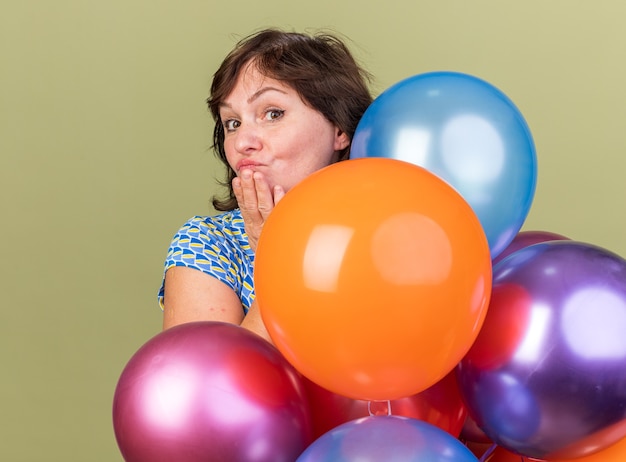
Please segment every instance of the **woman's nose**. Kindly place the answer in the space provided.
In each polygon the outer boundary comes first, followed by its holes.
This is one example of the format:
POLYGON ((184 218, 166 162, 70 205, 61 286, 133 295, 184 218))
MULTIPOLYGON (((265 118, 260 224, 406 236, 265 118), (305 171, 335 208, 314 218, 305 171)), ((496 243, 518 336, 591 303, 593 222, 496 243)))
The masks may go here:
POLYGON ((246 124, 244 123, 238 127, 235 137, 235 148, 238 152, 245 153, 253 152, 260 149, 262 145, 261 133, 259 132, 259 128, 250 123, 246 124))

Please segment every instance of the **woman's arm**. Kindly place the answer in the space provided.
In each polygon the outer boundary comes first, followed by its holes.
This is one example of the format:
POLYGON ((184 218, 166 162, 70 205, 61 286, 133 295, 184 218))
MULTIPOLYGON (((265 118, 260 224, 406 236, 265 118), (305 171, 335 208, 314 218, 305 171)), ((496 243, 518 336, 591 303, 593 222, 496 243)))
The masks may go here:
MULTIPOLYGON (((233 289, 218 279, 195 269, 176 265, 167 270, 164 283, 163 310, 164 308, 163 329, 187 322, 200 321, 220 321, 240 325, 271 342, 260 315, 257 303, 253 302, 245 316, 240 299, 233 289)), ((276 204, 285 194, 280 186, 271 187, 261 173, 244 170, 242 177, 233 179, 233 189, 239 204, 250 247, 254 252, 265 221, 276 204)))
POLYGON ((163 330, 183 323, 197 321, 218 321, 236 324, 256 333, 265 339, 271 341, 263 323, 256 302, 252 304, 246 316, 244 316, 241 301, 235 292, 227 285, 216 278, 195 269, 184 267, 173 267, 166 271, 164 297, 163 330))

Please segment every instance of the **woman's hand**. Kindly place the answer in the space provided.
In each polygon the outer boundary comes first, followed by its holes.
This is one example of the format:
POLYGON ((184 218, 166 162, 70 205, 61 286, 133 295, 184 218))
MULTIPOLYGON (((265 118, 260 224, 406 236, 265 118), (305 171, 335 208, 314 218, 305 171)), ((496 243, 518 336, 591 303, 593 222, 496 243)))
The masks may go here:
POLYGON ((245 169, 240 172, 239 177, 234 178, 232 184, 234 193, 239 205, 244 222, 245 230, 248 237, 250 247, 255 251, 257 246, 261 231, 267 218, 275 206, 283 197, 285 193, 282 187, 277 185, 272 188, 264 177, 262 173, 253 171, 249 169, 245 169))

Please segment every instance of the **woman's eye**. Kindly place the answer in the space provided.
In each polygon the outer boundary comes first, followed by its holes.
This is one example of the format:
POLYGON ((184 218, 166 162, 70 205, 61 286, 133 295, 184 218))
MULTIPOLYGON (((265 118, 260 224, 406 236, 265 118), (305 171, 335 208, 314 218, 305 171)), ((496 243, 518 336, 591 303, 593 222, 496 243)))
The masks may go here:
POLYGON ((283 110, 276 109, 272 109, 265 112, 265 119, 271 121, 276 120, 282 117, 285 111, 283 110))
POLYGON ((228 119, 223 122, 224 127, 227 132, 231 132, 235 130, 240 126, 240 122, 238 120, 232 119, 228 119))

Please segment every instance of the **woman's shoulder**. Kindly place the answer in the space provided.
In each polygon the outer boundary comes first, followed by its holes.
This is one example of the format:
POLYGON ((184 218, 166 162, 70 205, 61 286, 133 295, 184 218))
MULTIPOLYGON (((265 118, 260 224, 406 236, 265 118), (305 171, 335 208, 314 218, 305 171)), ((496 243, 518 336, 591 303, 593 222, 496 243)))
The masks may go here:
POLYGON ((216 229, 220 230, 227 229, 235 230, 237 229, 244 230, 244 223, 239 209, 235 209, 235 210, 224 212, 214 215, 203 216, 197 215, 190 218, 180 229, 198 228, 206 230, 212 230, 216 229))
POLYGON ((200 238, 215 237, 223 239, 234 239, 238 241, 244 240, 247 241, 245 234, 244 223, 239 209, 220 213, 215 215, 205 216, 194 216, 187 220, 179 230, 177 234, 180 236, 186 236, 200 238))

